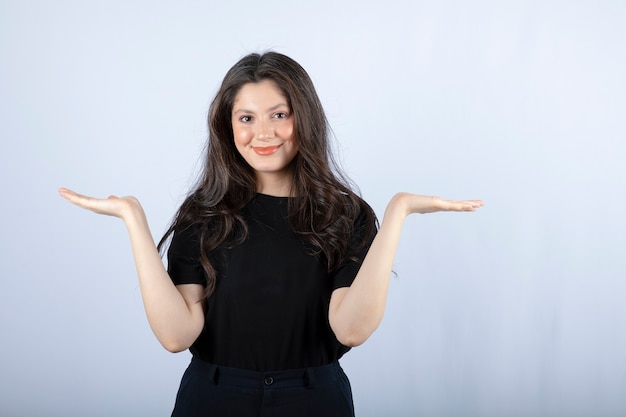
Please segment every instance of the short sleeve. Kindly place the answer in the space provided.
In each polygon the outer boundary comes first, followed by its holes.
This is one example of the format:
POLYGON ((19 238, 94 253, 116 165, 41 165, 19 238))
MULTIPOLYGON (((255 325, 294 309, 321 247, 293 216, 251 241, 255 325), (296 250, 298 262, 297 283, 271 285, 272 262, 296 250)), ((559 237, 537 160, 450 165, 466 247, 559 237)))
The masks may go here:
MULTIPOLYGON (((333 286, 333 290, 344 287, 349 287, 354 280, 377 232, 376 226, 368 224, 367 210, 372 210, 367 204, 365 204, 355 222, 354 233, 350 238, 349 257, 339 268, 332 273, 333 286), (359 248, 356 252, 353 248, 359 248)), ((375 222, 375 218, 372 216, 370 221, 375 222)))
POLYGON ((175 285, 186 284, 200 284, 206 287, 206 276, 200 262, 200 244, 199 229, 197 225, 193 225, 180 229, 175 230, 167 253, 168 265, 168 273, 175 285))

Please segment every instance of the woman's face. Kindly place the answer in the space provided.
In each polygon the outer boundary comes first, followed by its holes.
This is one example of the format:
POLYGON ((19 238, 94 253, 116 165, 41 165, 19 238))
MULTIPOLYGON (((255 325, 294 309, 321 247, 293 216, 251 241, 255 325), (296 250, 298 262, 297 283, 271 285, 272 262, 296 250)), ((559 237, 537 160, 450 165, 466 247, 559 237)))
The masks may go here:
POLYGON ((275 187, 279 184, 290 186, 289 166, 298 151, 298 146, 294 133, 294 119, 287 99, 272 80, 264 80, 257 83, 248 83, 242 86, 234 100, 231 118, 235 145, 242 157, 255 170, 257 181, 257 191, 276 195, 275 187))

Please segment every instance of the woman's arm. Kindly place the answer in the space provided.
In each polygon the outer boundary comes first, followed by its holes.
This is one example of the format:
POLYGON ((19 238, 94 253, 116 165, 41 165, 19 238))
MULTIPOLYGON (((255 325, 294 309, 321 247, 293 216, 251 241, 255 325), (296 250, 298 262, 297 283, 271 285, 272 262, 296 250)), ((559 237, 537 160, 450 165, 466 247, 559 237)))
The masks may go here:
POLYGON ((474 211, 484 204, 480 200, 452 201, 437 198, 403 193, 399 193, 392 198, 387 207, 379 230, 364 260, 354 281, 350 287, 335 289, 330 300, 329 317, 330 325, 339 341, 346 346, 356 346, 362 344, 376 329, 382 319, 385 308, 390 277, 404 219, 411 213, 430 213, 440 211, 474 211))
POLYGON ((177 352, 187 349, 196 339, 204 326, 204 313, 201 301, 204 288, 198 284, 190 284, 175 286, 167 273, 152 237, 145 214, 138 200, 133 197, 119 197, 111 196, 106 199, 97 199, 81 195, 62 187, 59 192, 62 197, 81 207, 98 213, 121 218, 127 227, 138 275, 143 302, 149 323, 157 339, 168 351, 177 352))

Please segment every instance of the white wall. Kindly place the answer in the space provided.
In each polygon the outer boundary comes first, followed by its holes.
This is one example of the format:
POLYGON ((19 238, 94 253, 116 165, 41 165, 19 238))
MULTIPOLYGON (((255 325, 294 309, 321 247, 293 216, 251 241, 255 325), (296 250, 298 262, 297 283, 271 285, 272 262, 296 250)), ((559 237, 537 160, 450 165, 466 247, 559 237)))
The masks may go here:
POLYGON ((313 77, 337 137, 344 166, 381 217, 389 196, 400 190, 458 198, 483 198, 488 205, 475 214, 438 214, 408 218, 395 266, 386 317, 376 335, 342 360, 353 384, 357 416, 617 416, 626 414, 626 222, 624 218, 626 167, 626 3, 615 1, 415 1, 211 2, 210 1, 0 1, 0 225, 0 416, 168 416, 189 354, 170 355, 159 346, 145 320, 126 233, 121 222, 76 209, 56 195, 60 185, 93 195, 134 194, 144 203, 155 237, 160 236, 190 184, 206 134, 204 113, 226 70, 244 53, 271 48, 293 56, 313 77))

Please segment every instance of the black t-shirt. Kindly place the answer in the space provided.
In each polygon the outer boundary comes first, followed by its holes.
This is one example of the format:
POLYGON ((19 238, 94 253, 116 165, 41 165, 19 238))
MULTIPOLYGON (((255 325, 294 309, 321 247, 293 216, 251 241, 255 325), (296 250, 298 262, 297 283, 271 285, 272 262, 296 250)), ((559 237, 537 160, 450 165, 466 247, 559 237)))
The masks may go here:
MULTIPOLYGON (((287 221, 288 198, 257 194, 242 212, 248 226, 248 236, 243 243, 232 248, 220 247, 208 256, 217 273, 216 290, 206 301, 205 327, 190 349, 192 354, 206 361, 225 366, 262 371, 283 370, 323 365, 338 359, 349 349, 338 342, 328 323, 328 310, 331 293, 334 289, 351 285, 360 266, 360 262, 349 261, 332 273, 328 273, 326 259, 322 254, 312 255, 305 250, 305 243, 292 232, 287 221)), ((197 225, 175 232, 168 253, 168 271, 175 284, 206 284, 206 277, 199 261, 199 230, 197 225)), ((365 216, 360 215, 355 226, 356 233, 350 240, 360 242, 365 216)), ((355 256, 362 261, 368 249, 368 245, 355 256)))

